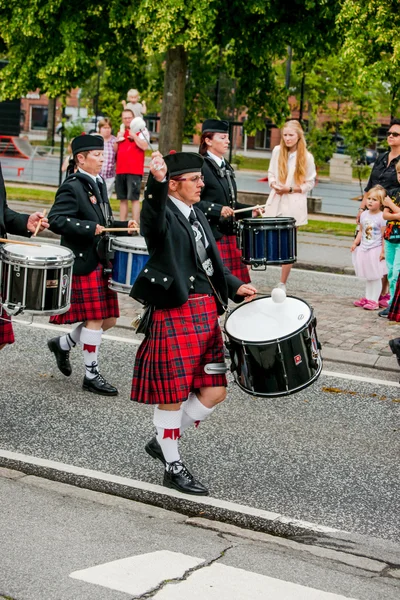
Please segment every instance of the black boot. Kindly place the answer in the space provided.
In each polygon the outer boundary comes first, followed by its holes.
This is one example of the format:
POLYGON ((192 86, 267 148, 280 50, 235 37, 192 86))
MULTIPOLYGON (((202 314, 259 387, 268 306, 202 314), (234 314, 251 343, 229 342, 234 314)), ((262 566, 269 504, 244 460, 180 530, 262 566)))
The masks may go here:
POLYGON ((69 358, 69 350, 66 351, 61 349, 59 339, 60 341, 60 337, 56 337, 49 340, 47 344, 49 349, 55 356, 58 368, 64 376, 70 376, 72 372, 72 369, 69 358))
POLYGON ((145 445, 145 450, 152 458, 160 460, 165 466, 166 462, 161 448, 160 445, 157 440, 155 436, 145 445))
POLYGON ((174 489, 187 494, 206 496, 210 493, 207 488, 197 481, 181 461, 177 461, 168 464, 164 474, 163 485, 168 488, 174 489), (180 469, 178 472, 173 472, 180 469))
POLYGON ((400 338, 394 338, 396 339, 389 340, 389 345, 391 350, 393 354, 395 354, 399 365, 400 367, 400 338))
POLYGON ((94 379, 90 379, 85 376, 83 382, 83 390, 89 391, 96 394, 100 395, 109 396, 115 396, 119 394, 117 388, 108 383, 99 372, 94 379))

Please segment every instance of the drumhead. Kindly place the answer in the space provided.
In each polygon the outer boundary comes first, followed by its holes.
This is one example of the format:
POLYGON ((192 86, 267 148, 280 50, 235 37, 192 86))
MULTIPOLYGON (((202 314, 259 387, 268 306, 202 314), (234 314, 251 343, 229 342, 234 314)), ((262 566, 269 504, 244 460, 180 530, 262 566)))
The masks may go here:
POLYGON ((112 239, 112 248, 115 250, 126 250, 133 253, 140 253, 147 254, 147 247, 144 236, 119 236, 112 239))
POLYGON ((311 307, 305 302, 299 298, 288 296, 283 303, 275 303, 271 297, 264 297, 242 304, 230 313, 225 322, 225 330, 228 335, 238 341, 249 343, 269 342, 287 337, 304 328, 310 319, 312 314, 311 307))
POLYGON ((74 257, 72 252, 67 248, 54 244, 43 244, 35 246, 33 245, 29 246, 14 244, 11 242, 4 245, 2 249, 2 253, 4 260, 12 262, 14 260, 29 265, 42 265, 48 262, 52 264, 59 262, 63 264, 68 263, 72 263, 74 257))

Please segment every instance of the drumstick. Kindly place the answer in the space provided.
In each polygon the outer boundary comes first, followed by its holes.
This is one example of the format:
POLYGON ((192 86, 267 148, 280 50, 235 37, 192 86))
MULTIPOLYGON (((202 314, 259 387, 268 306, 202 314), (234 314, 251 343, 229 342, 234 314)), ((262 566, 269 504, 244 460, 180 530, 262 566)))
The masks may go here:
MULTIPOLYGON (((38 222, 37 226, 34 233, 33 233, 32 237, 36 237, 42 223, 42 218, 40 218, 38 222)), ((44 209, 43 212, 43 219, 46 215, 47 209, 44 209)))
POLYGON ((0 243, 15 244, 19 245, 32 246, 37 247, 42 245, 40 244, 32 243, 20 241, 13 240, 2 238, 0 238, 0 243))
POLYGON ((125 227, 127 228, 107 228, 103 229, 103 232, 110 232, 127 231, 133 231, 138 232, 140 231, 139 228, 129 227, 125 227))
POLYGON ((263 208, 263 206, 259 205, 255 205, 257 206, 248 207, 235 210, 234 209, 234 214, 235 214, 251 210, 257 210, 263 208))

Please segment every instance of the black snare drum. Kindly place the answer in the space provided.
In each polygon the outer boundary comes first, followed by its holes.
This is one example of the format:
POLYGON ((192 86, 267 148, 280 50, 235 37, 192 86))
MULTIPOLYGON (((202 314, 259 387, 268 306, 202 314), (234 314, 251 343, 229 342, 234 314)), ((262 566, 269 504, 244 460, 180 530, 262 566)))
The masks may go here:
POLYGON ((238 245, 242 252, 242 260, 244 264, 255 266, 271 264, 290 264, 296 262, 297 252, 297 239, 295 223, 295 219, 287 217, 280 217, 278 218, 255 218, 243 219, 239 224, 238 245))
POLYGON ((322 367, 322 360, 316 332, 316 321, 311 307, 303 300, 293 297, 286 297, 281 289, 272 292, 275 301, 270 297, 263 297, 241 305, 229 314, 225 323, 225 332, 229 340, 227 344, 230 352, 235 380, 241 389, 250 394, 263 397, 273 397, 284 396, 298 392, 311 384, 319 377, 322 367))
POLYGON ((24 312, 50 316, 65 313, 70 307, 72 268, 74 258, 73 254, 69 249, 56 245, 27 246, 14 244, 10 242, 0 248, 0 304, 8 314, 14 315, 24 312))

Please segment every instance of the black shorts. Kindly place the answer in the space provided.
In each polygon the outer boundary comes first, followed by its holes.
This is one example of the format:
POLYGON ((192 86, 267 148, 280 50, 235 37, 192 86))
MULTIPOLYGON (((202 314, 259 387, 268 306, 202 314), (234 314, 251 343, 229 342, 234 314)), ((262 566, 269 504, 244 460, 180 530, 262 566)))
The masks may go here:
POLYGON ((141 187, 142 177, 141 175, 127 174, 116 174, 115 186, 116 194, 118 200, 139 200, 141 187))

